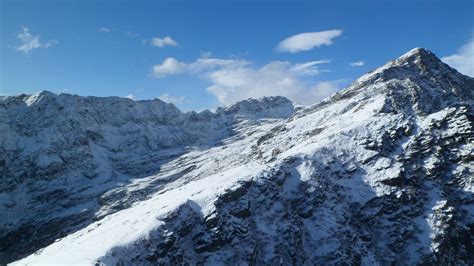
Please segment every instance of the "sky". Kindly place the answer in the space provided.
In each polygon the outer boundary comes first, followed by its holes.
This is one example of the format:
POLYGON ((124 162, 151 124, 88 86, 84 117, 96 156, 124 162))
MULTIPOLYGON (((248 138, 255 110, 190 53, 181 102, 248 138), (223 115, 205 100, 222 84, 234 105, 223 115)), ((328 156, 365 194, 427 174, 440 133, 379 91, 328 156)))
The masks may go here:
POLYGON ((75 0, 51 1, 0 0, 0 95, 29 94, 44 90, 82 95, 129 97, 135 100, 158 98, 173 103, 183 110, 201 110, 230 104, 243 99, 277 95, 285 96, 297 103, 307 105, 315 103, 346 86, 363 74, 376 68, 416 47, 427 48, 463 74, 474 76, 474 1, 462 0, 440 1, 415 0, 389 1, 268 1, 147 1, 75 0))

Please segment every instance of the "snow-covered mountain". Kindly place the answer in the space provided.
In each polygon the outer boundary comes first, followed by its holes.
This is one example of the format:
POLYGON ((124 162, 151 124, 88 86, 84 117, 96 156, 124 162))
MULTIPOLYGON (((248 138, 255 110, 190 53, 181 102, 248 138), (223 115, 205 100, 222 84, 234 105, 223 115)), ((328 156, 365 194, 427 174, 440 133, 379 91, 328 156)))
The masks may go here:
POLYGON ((104 98, 92 97, 82 97, 65 94, 56 95, 49 92, 42 92, 36 95, 23 95, 12 97, 5 97, 0 100, 0 128, 2 138, 0 145, 0 171, 2 175, 0 182, 0 211, 3 215, 0 219, 0 249, 3 262, 29 254, 61 237, 87 225, 109 214, 130 206, 136 201, 142 200, 163 189, 164 185, 174 179, 179 179, 180 175, 168 176, 161 180, 149 180, 150 184, 139 188, 126 197, 124 188, 135 182, 144 182, 145 178, 157 173, 164 173, 164 164, 194 150, 203 150, 219 145, 224 140, 235 136, 239 127, 249 127, 266 117, 274 119, 289 117, 295 109, 287 98, 276 97, 240 102, 228 108, 220 108, 214 113, 208 111, 183 113, 174 106, 158 100, 138 101, 115 97, 104 98))
POLYGON ((473 155, 474 79, 463 75, 452 69, 427 50, 417 48, 362 77, 346 89, 311 107, 297 109, 285 98, 275 97, 244 101, 212 112, 182 113, 172 105, 157 100, 140 101, 118 98, 82 97, 64 94, 43 93, 0 98, 0 130, 2 138, 0 149, 0 262, 13 262, 18 265, 43 263, 116 264, 247 264, 251 265, 270 264, 361 264, 368 265, 437 263, 474 264, 474 214, 473 155))

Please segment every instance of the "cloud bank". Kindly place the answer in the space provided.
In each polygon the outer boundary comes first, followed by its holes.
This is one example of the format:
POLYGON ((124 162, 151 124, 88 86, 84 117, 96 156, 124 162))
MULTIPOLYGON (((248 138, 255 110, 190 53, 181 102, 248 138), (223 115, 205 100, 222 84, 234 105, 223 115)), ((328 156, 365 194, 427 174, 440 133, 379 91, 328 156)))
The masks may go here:
POLYGON ((343 31, 338 29, 334 29, 326 31, 316 32, 303 33, 291 36, 287 38, 279 43, 276 49, 277 51, 282 52, 296 53, 313 49, 313 48, 322 46, 323 45, 329 46, 329 45, 333 44, 333 39, 341 35, 343 31))

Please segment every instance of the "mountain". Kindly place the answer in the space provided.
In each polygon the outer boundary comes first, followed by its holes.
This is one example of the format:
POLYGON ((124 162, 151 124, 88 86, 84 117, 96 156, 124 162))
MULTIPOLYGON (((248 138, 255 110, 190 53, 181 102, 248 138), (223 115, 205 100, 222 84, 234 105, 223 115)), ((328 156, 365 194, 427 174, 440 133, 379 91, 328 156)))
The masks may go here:
POLYGON ((0 127, 3 137, 0 156, 0 170, 3 174, 0 185, 0 245, 1 261, 20 265, 45 263, 118 264, 253 264, 362 264, 366 265, 395 264, 474 264, 474 187, 472 183, 474 139, 473 129, 474 79, 459 73, 440 61, 432 52, 417 48, 356 80, 351 86, 310 107, 295 107, 285 98, 275 97, 244 101, 215 111, 182 113, 172 105, 157 100, 136 102, 128 99, 87 97, 47 93, 0 98, 0 127))
POLYGON ((0 98, 0 127, 2 138, 0 149, 0 171, 2 175, 0 182, 0 212, 4 215, 0 221, 0 243, 1 261, 9 261, 31 253, 44 246, 109 214, 128 207, 136 201, 142 200, 163 189, 164 185, 174 179, 179 179, 181 175, 170 175, 160 180, 150 176, 159 172, 164 174, 163 164, 196 149, 206 149, 218 145, 222 140, 234 137, 239 126, 249 127, 266 117, 274 119, 288 117, 294 112, 293 104, 285 98, 279 97, 243 101, 227 108, 220 108, 214 113, 210 111, 182 113, 174 106, 156 99, 151 101, 136 101, 115 97, 102 98, 94 97, 82 97, 65 94, 56 95, 49 92, 0 98), (148 185, 126 193, 128 185, 143 182, 148 185))

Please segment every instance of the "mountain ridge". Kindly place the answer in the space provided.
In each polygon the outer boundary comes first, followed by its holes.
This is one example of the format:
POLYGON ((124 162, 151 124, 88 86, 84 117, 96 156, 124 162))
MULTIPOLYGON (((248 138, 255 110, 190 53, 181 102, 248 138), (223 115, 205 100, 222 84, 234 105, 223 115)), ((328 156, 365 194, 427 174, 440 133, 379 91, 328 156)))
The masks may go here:
MULTIPOLYGON (((221 140, 236 135, 239 126, 249 126, 266 117, 271 120, 291 116, 294 107, 290 101, 282 97, 271 97, 260 100, 247 100, 213 112, 182 112, 172 104, 165 103, 160 100, 138 101, 117 97, 85 97, 47 92, 31 95, 9 96, 0 100, 0 130, 4 136, 0 144, 0 171, 3 177, 0 181, 0 207, 5 216, 0 221, 0 261, 5 261, 2 257, 35 249, 31 236, 36 229, 28 225, 33 224, 45 232, 46 240, 40 232, 38 242, 51 242, 59 236, 115 211, 123 208, 115 204, 101 215, 95 214, 109 199, 97 200, 101 194, 134 178, 144 177, 159 170, 162 163, 179 156, 197 147, 203 149, 217 145, 221 140), (54 224, 59 227, 70 227, 59 235, 50 233, 49 228, 54 224), (88 211, 71 214, 70 209, 81 207, 88 211), (10 242, 19 241, 17 250, 12 252, 10 242), (39 201, 38 206, 27 206, 29 202, 39 201), (241 104, 248 108, 240 111, 241 104), (85 196, 80 196, 81 190, 85 191, 85 196), (58 205, 57 200, 64 203, 58 205)), ((144 196, 140 196, 123 204, 127 206, 144 196)), ((162 186, 158 184, 153 190, 159 190, 162 186)))
MULTIPOLYGON (((31 94, 23 94, 12 96, 0 96, 0 101, 3 101, 5 103, 9 101, 14 101, 19 99, 25 102, 28 106, 37 103, 37 101, 40 101, 45 98, 54 98, 58 99, 63 98, 69 98, 71 99, 78 98, 94 100, 113 101, 130 101, 138 103, 151 103, 155 102, 161 105, 173 106, 175 108, 179 110, 173 103, 169 103, 162 100, 158 98, 137 100, 125 97, 113 96, 107 96, 103 97, 99 96, 80 96, 75 94, 63 93, 56 93, 49 91, 46 90, 31 94)), ((221 106, 214 109, 207 109, 200 111, 195 111, 193 110, 184 112, 180 110, 180 112, 184 114, 189 113, 199 113, 206 112, 217 113, 219 109, 222 112, 229 109, 238 109, 239 106, 245 104, 252 103, 257 106, 260 104, 272 104, 275 102, 279 102, 282 104, 287 104, 286 97, 280 96, 266 96, 255 99, 249 98, 249 99, 238 101, 233 104, 226 106, 221 106)))
MULTIPOLYGON (((143 157, 127 154, 128 160, 120 159, 121 149, 111 144, 104 145, 93 133, 81 147, 100 150, 121 164, 102 166, 102 174, 88 178, 82 189, 92 182, 106 188, 108 179, 124 182, 89 196, 99 196, 98 205, 83 205, 90 210, 87 215, 69 217, 68 221, 87 220, 75 230, 67 229, 78 225, 61 225, 64 235, 48 237, 59 239, 39 252, 17 262, 17 264, 58 262, 67 263, 138 264, 216 263, 273 264, 278 263, 303 265, 307 263, 328 264, 350 263, 372 265, 396 263, 409 264, 436 263, 472 263, 474 217, 472 208, 474 187, 469 181, 474 167, 472 162, 473 136, 473 97, 474 79, 460 74, 443 63, 430 52, 417 48, 363 77, 342 91, 311 107, 292 110, 291 115, 284 107, 279 119, 268 120, 246 113, 251 100, 221 112, 231 116, 237 114, 239 123, 230 122, 232 132, 223 133, 213 144, 196 146, 189 150, 158 147, 158 159, 151 153, 143 157), (115 170, 120 175, 103 178, 104 173, 115 170)), ((61 191, 41 192, 41 185, 34 202, 48 201, 75 204, 88 193, 75 192, 68 203, 61 191)), ((17 237, 27 238, 30 232, 14 231, 7 238, 0 235, 1 251, 17 237)), ((27 245, 40 246, 49 242, 39 238, 36 244, 32 241, 17 244, 10 252, 16 252, 27 245)), ((150 149, 139 143, 125 144, 122 151, 136 151, 150 149)), ((21 221, 35 227, 41 225, 34 216, 21 221)), ((3 206, 13 206, 21 201, 8 202, 2 197, 3 206)), ((57 209, 48 212, 49 205, 44 206, 45 213, 62 213, 57 209)), ((44 223, 54 224, 48 215, 44 223)), ((128 139, 138 137, 129 132, 128 139)), ((71 184, 64 187, 69 194, 71 184)), ((44 182, 51 186, 55 180, 44 182)), ((218 128, 230 121, 223 121, 218 128)))

